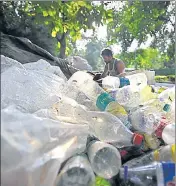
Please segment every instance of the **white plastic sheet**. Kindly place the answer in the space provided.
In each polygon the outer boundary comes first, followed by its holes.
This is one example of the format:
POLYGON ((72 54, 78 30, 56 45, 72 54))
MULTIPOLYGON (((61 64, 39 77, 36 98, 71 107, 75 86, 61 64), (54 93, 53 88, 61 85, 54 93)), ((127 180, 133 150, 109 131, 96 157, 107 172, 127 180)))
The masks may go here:
POLYGON ((67 123, 63 123, 49 119, 45 118, 41 118, 34 115, 33 114, 23 113, 18 110, 13 106, 9 106, 11 107, 6 108, 1 111, 1 184, 4 186, 53 186, 55 180, 61 164, 64 161, 68 158, 77 153, 80 153, 84 151, 86 147, 86 142, 88 133, 88 129, 87 125, 72 125, 67 123))
POLYGON ((12 104, 16 105, 21 107, 28 112, 32 113, 40 109, 48 108, 52 106, 54 103, 58 101, 60 96, 61 96, 61 91, 64 87, 65 81, 61 78, 51 73, 42 71, 34 71, 22 69, 15 67, 11 67, 1 74, 1 107, 4 108, 9 105, 12 104))
POLYGON ((17 66, 16 67, 24 69, 23 65, 17 61, 8 57, 6 57, 3 55, 1 55, 1 73, 2 73, 8 69, 9 68, 13 66, 17 66))
POLYGON ((36 70, 40 71, 40 70, 49 72, 54 74, 57 75, 65 80, 67 80, 67 79, 61 70, 58 66, 52 66, 46 61, 42 59, 38 60, 37 62, 27 63, 23 65, 27 70, 36 70))

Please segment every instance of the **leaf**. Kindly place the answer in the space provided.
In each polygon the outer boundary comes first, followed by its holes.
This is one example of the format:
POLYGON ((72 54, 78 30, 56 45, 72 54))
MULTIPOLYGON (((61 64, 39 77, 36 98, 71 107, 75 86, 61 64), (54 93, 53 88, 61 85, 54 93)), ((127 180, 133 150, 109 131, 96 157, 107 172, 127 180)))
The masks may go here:
POLYGON ((45 21, 44 24, 47 25, 50 23, 47 21, 45 21))
POLYGON ((57 32, 59 31, 59 27, 56 26, 55 29, 56 33, 57 32))
POLYGON ((67 28, 65 24, 63 27, 64 34, 65 33, 67 32, 67 28))
POLYGON ((46 17, 48 16, 48 12, 47 11, 43 11, 43 16, 46 17))
POLYGON ((51 35, 53 36, 51 37, 56 37, 57 32, 54 30, 53 30, 51 35))
POLYGON ((61 46, 59 41, 57 44, 58 49, 60 49, 61 46))

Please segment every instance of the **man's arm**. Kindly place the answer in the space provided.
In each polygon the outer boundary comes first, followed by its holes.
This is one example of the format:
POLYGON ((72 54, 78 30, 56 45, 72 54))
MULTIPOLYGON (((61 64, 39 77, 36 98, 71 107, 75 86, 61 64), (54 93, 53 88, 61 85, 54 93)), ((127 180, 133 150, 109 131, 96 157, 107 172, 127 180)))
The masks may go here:
POLYGON ((108 72, 108 67, 106 63, 104 70, 104 71, 101 76, 101 78, 102 78, 106 77, 108 72))

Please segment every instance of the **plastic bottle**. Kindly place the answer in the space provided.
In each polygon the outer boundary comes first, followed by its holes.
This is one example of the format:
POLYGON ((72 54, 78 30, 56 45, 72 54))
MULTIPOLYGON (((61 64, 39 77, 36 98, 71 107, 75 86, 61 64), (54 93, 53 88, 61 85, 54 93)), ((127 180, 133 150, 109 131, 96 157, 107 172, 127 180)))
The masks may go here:
POLYGON ((168 126, 167 124, 163 130, 162 135, 162 137, 163 141, 167 144, 171 144, 175 143, 175 124, 168 124, 168 126))
POLYGON ((103 142, 97 141, 92 141, 88 148, 88 155, 92 168, 97 175, 104 178, 109 179, 118 174, 119 170, 121 166, 121 157, 119 152, 116 148, 109 144, 107 144, 103 142))
POLYGON ((175 140, 175 124, 170 124, 169 121, 164 118, 162 118, 160 122, 158 127, 157 127, 155 131, 155 135, 159 138, 163 139, 166 144, 173 144, 175 140))
POLYGON ((78 72, 74 73, 68 81, 69 85, 70 83, 74 83, 77 88, 81 91, 90 99, 95 102, 96 102, 97 97, 102 93, 106 92, 99 86, 97 82, 93 81, 93 76, 92 76, 89 74, 85 72, 79 71, 78 72))
POLYGON ((147 165, 155 161, 159 162, 160 161, 169 162, 167 161, 171 162, 176 163, 176 154, 175 147, 176 145, 174 144, 170 145, 168 145, 160 147, 160 148, 148 153, 143 155, 143 156, 136 158, 133 159, 125 163, 123 166, 133 167, 144 166, 142 165, 147 165))
POLYGON ((127 85, 130 85, 130 82, 128 78, 122 77, 106 76, 108 77, 103 78, 102 81, 102 87, 105 89, 110 89, 110 90, 112 89, 121 88, 127 85))
POLYGON ((109 113, 105 112, 88 112, 88 113, 90 120, 89 124, 95 136, 96 137, 100 140, 105 142, 110 143, 114 145, 119 148, 126 146, 139 145, 141 145, 143 140, 143 136, 137 133, 133 133, 126 127, 123 124, 118 118, 109 113))
POLYGON ((174 186, 175 180, 175 164, 170 162, 164 162, 162 163, 154 163, 149 165, 137 167, 129 168, 126 165, 125 167, 120 169, 120 178, 126 182, 130 185, 133 184, 136 186, 174 186))
POLYGON ((126 78, 128 78, 130 82, 130 85, 132 85, 132 87, 137 86, 140 88, 145 88, 143 87, 147 86, 147 75, 146 77, 145 73, 138 73, 131 75, 127 75, 126 78))
POLYGON ((109 103, 113 102, 114 101, 116 100, 112 97, 111 96, 109 93, 105 92, 101 94, 97 97, 96 104, 97 108, 99 108, 99 110, 104 111, 109 103))
POLYGON ((93 172, 90 164, 86 156, 84 155, 77 155, 79 156, 75 156, 68 160, 64 166, 61 171, 58 175, 56 179, 56 186, 90 186, 95 185, 95 176, 93 172))
POLYGON ((139 91, 136 87, 132 87, 130 84, 130 86, 126 86, 117 90, 116 95, 116 101, 121 105, 127 110, 130 110, 131 108, 138 107, 140 103, 140 95, 139 91))
POLYGON ((132 126, 128 119, 128 114, 124 108, 119 104, 117 103, 119 102, 113 101, 109 103, 106 108, 105 111, 110 113, 115 116, 119 118, 125 126, 129 129, 131 129, 132 126))
POLYGON ((164 101, 167 100, 173 101, 175 98, 175 86, 171 87, 173 88, 169 88, 160 93, 158 97, 159 99, 164 101))
POLYGON ((160 124, 160 121, 162 117, 160 112, 154 107, 150 106, 145 106, 131 112, 129 116, 130 121, 133 127, 140 132, 146 133, 150 135, 153 133, 160 124))
POLYGON ((154 133, 153 133, 150 135, 146 133, 143 134, 144 138, 144 142, 145 148, 154 150, 155 149, 159 148, 160 144, 161 144, 160 140, 156 137, 154 133))

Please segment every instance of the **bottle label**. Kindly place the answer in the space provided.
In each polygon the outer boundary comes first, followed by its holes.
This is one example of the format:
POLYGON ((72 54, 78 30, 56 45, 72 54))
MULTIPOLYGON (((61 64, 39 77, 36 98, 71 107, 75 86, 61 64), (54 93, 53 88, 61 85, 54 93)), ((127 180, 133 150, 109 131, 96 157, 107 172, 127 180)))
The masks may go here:
POLYGON ((103 93, 99 95, 96 102, 96 106, 102 111, 104 111, 107 106, 110 102, 115 101, 115 99, 111 97, 108 93, 103 93))
POLYGON ((164 129, 166 126, 166 125, 170 124, 166 121, 168 120, 163 119, 160 121, 160 125, 156 128, 155 133, 155 134, 158 138, 162 138, 162 133, 164 129))
POLYGON ((176 184, 176 179, 175 172, 176 174, 175 169, 175 164, 173 163, 167 162, 169 163, 162 163, 163 172, 164 186, 175 186, 176 184))

